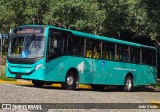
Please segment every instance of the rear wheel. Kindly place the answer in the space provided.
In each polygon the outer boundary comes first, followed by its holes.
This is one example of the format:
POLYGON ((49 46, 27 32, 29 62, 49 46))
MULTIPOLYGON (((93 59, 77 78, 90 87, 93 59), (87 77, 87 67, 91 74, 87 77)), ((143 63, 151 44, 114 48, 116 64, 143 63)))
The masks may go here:
POLYGON ((73 90, 76 89, 76 77, 73 71, 68 71, 66 77, 65 81, 66 82, 62 83, 62 88, 69 90, 73 90))
POLYGON ((89 85, 91 86, 93 90, 102 90, 106 87, 103 85, 98 85, 92 84, 94 85, 89 85))
POLYGON ((33 86, 37 87, 41 87, 45 84, 44 83, 43 81, 33 80, 32 81, 33 86))
POLYGON ((124 89, 124 91, 129 92, 133 91, 133 80, 131 76, 127 76, 125 80, 124 89))

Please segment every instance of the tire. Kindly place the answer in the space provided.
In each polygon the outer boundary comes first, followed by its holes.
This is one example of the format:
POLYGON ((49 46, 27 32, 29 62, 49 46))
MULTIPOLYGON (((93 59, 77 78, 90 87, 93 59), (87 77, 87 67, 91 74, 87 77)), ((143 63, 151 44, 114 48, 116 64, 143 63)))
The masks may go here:
POLYGON ((106 87, 103 85, 98 85, 92 84, 94 85, 89 85, 91 86, 93 90, 95 90, 99 91, 104 89, 106 87))
POLYGON ((70 71, 68 71, 66 77, 65 82, 61 84, 63 89, 70 90, 75 90, 76 88, 76 78, 74 72, 70 71))
POLYGON ((133 91, 133 80, 131 76, 127 76, 125 80, 124 86, 124 90, 125 92, 129 92, 133 91))
POLYGON ((43 81, 33 80, 32 81, 33 86, 38 87, 43 87, 44 83, 43 81))

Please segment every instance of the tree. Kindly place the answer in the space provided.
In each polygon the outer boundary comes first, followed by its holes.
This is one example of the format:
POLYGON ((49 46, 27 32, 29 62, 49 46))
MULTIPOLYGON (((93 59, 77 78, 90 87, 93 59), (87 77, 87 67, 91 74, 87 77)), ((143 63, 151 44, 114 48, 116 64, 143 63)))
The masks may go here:
POLYGON ((0 30, 4 32, 8 33, 11 27, 12 28, 20 25, 29 24, 42 24, 43 16, 46 13, 49 2, 42 0, 10 0, 1 0, 0 3, 1 4, 0 9, 0 22, 1 20, 0 26, 0 30), (42 8, 43 7, 45 8, 42 8))
POLYGON ((141 36, 160 40, 159 33, 160 25, 159 27, 160 19, 160 2, 156 0, 116 0, 84 0, 86 1, 78 0, 72 0, 68 1, 64 0, 6 0, 0 0, 0 30, 2 32, 8 33, 11 28, 21 25, 28 24, 37 24, 54 25, 66 28, 97 34, 122 39, 129 40, 133 38, 141 36))
POLYGON ((100 4, 95 0, 96 1, 85 0, 87 1, 80 1, 72 0, 65 2, 65 0, 51 0, 50 4, 49 8, 50 7, 49 11, 44 15, 43 23, 46 24, 56 25, 61 26, 65 28, 71 29, 75 29, 88 32, 98 34, 96 33, 101 33, 103 29, 102 26, 102 25, 104 22, 106 16, 105 15, 105 10, 100 8, 100 4))
POLYGON ((148 32, 146 32, 152 39, 156 39, 159 40, 160 43, 160 38, 159 34, 160 36, 160 32, 159 28, 160 30, 160 24, 159 26, 160 22, 160 1, 156 0, 142 0, 141 3, 142 7, 145 9, 146 9, 147 14, 147 18, 149 19, 148 29, 149 28, 148 32))

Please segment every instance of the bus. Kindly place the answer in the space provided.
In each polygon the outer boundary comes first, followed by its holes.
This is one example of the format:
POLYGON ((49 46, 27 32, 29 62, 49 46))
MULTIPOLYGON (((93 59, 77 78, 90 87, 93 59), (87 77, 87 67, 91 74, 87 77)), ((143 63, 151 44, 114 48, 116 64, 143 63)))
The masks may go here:
POLYGON ((93 89, 97 90, 101 90, 108 86, 116 86, 122 89, 127 92, 133 91, 135 87, 139 86, 143 86, 157 83, 157 49, 153 47, 130 42, 107 37, 100 36, 67 29, 53 26, 37 25, 27 25, 23 26, 20 26, 13 29, 12 30, 10 38, 10 43, 8 51, 8 55, 6 61, 6 76, 10 78, 20 79, 31 80, 35 87, 41 87, 45 84, 60 83, 64 89, 68 89, 70 90, 77 89, 79 84, 85 84, 90 85, 93 89))

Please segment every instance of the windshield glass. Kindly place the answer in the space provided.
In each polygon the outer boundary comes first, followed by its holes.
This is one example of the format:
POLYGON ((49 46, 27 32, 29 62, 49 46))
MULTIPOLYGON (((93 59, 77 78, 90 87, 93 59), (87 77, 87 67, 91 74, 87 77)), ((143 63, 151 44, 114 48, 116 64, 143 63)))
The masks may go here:
POLYGON ((12 37, 8 53, 8 56, 14 58, 33 58, 42 57, 44 55, 45 43, 45 37, 43 36, 34 36, 36 35, 28 36, 20 36, 16 35, 18 36, 12 36, 12 37))

